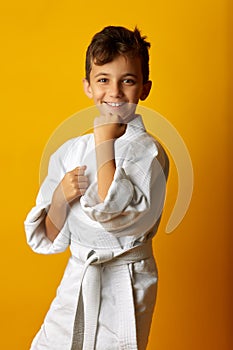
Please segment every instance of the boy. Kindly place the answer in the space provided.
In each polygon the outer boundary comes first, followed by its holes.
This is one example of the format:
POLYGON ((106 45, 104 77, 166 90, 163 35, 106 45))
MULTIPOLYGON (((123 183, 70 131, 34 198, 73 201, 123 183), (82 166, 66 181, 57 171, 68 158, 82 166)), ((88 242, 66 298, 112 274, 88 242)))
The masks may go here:
POLYGON ((152 252, 152 239, 158 227, 163 207, 168 171, 168 159, 161 145, 146 133, 141 116, 134 114, 139 100, 146 100, 152 86, 149 80, 149 44, 137 29, 131 31, 123 27, 108 26, 94 36, 86 54, 86 77, 83 82, 85 94, 93 100, 100 112, 100 116, 94 120, 94 133, 75 138, 66 142, 51 157, 47 176, 39 192, 36 205, 27 216, 25 223, 28 244, 38 253, 49 254, 63 251, 70 245, 71 256, 55 298, 46 316, 43 324, 33 341, 31 349, 36 350, 46 349, 51 350, 120 350, 145 350, 147 343, 157 290, 157 271, 152 252))

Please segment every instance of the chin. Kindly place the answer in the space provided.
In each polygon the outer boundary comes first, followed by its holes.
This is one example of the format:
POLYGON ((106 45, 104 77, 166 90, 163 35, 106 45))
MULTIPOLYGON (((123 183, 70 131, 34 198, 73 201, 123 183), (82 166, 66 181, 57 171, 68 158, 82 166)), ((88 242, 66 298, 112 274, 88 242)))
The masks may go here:
POLYGON ((121 107, 111 107, 105 104, 98 105, 97 107, 101 115, 117 115, 121 118, 123 122, 127 123, 128 122, 132 119, 135 114, 135 112, 137 105, 132 103, 128 103, 121 107))

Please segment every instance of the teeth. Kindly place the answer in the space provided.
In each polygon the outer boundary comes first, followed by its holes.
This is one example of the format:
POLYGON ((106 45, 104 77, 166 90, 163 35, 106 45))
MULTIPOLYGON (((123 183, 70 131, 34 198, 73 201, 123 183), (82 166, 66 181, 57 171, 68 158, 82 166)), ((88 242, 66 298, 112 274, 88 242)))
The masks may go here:
POLYGON ((111 106, 114 107, 118 107, 122 105, 122 103, 115 103, 111 102, 113 103, 107 103, 111 106))

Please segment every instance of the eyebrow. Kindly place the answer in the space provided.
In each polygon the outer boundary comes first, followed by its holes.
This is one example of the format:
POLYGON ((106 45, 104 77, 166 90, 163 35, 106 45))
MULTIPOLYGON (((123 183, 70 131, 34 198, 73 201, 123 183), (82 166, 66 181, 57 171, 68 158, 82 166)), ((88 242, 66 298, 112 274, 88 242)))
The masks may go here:
MULTIPOLYGON (((124 77, 128 77, 130 76, 135 78, 139 77, 135 74, 131 73, 126 73, 122 75, 122 79, 124 77)), ((100 76, 108 76, 112 74, 101 72, 97 74, 93 77, 96 78, 100 76)))

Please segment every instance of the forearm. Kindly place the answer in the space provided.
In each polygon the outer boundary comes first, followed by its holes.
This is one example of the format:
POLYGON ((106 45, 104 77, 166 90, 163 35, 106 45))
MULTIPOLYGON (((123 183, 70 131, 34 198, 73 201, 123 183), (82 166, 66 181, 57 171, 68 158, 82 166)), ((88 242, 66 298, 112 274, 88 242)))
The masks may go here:
POLYGON ((46 235, 49 239, 52 243, 53 242, 63 227, 66 220, 68 208, 67 204, 65 203, 59 206, 53 203, 52 203, 45 219, 45 229, 46 235))
POLYGON ((101 201, 105 201, 104 200, 108 192, 108 190, 113 180, 116 168, 115 161, 114 144, 114 140, 110 140, 102 142, 102 143, 97 140, 96 141, 96 152, 97 170, 98 190, 98 194, 101 201))
POLYGON ((107 194, 110 186, 113 180, 116 168, 115 161, 114 143, 116 139, 117 139, 123 135, 126 129, 126 124, 121 123, 121 118, 117 115, 111 115, 103 115, 95 119, 94 124, 94 130, 95 144, 97 167, 98 189, 98 194, 101 201, 105 201, 104 200, 107 194))

